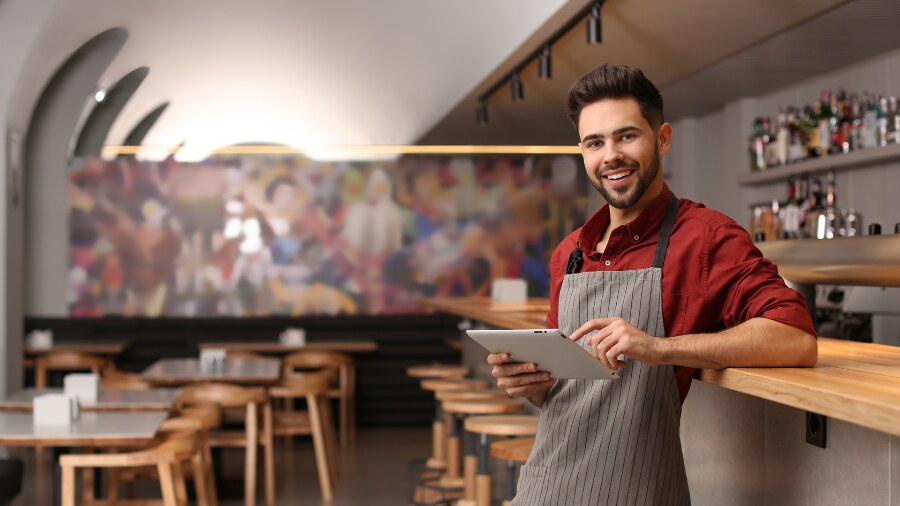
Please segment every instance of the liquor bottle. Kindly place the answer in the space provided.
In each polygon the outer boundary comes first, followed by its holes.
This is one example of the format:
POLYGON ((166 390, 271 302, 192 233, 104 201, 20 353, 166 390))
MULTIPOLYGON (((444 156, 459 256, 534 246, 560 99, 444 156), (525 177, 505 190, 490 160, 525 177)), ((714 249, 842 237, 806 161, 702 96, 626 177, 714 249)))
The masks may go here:
POLYGON ((754 123, 752 132, 750 136, 748 145, 750 161, 750 167, 751 171, 762 171, 766 169, 765 158, 765 142, 763 130, 763 118, 757 117, 754 123))
POLYGON ((788 124, 787 115, 784 109, 780 108, 777 119, 777 129, 775 137, 775 155, 778 165, 785 166, 789 160, 790 132, 788 124))
POLYGON ((829 127, 831 135, 829 154, 837 154, 843 151, 844 138, 841 126, 841 116, 843 107, 846 97, 846 92, 842 89, 836 94, 830 94, 829 99, 829 127))
POLYGON ((789 154, 789 162, 794 163, 803 160, 807 154, 803 139, 803 131, 800 123, 799 112, 791 106, 788 110, 789 133, 790 137, 789 154))
POLYGON ((890 116, 889 121, 889 143, 900 144, 900 111, 898 111, 898 100, 896 96, 891 96, 889 99, 890 116))
POLYGON ((864 148, 864 134, 861 103, 855 94, 850 97, 850 123, 851 137, 850 150, 853 151, 859 150, 864 148))
POLYGON ((831 125, 832 117, 829 92, 824 89, 821 94, 821 99, 819 103, 819 107, 816 118, 818 123, 819 141, 819 156, 827 156, 831 153, 832 145, 832 130, 831 125))
POLYGON ((767 169, 775 167, 779 165, 776 138, 776 130, 769 117, 767 116, 763 118, 763 137, 765 164, 767 169))
POLYGON ((873 148, 878 146, 876 135, 877 129, 877 108, 874 99, 866 91, 863 103, 863 135, 862 144, 864 148, 873 148))
POLYGON ((796 194, 798 207, 797 226, 797 230, 798 238, 805 239, 810 237, 807 231, 807 219, 812 203, 809 194, 809 181, 806 179, 798 179, 796 194))
POLYGON ((820 157, 821 153, 818 115, 821 108, 817 102, 814 106, 807 105, 804 110, 803 123, 805 125, 807 152, 807 157, 810 158, 820 157))
POLYGON ((783 214, 782 220, 784 236, 785 239, 796 239, 800 237, 799 230, 799 216, 800 208, 797 196, 799 182, 792 179, 788 181, 787 194, 787 200, 782 208, 783 214))
POLYGON ((888 143, 888 99, 885 97, 880 97, 879 102, 879 106, 877 116, 877 124, 876 137, 878 146, 886 146, 888 143))
POLYGON ((824 221, 824 239, 832 239, 839 236, 839 231, 842 227, 841 216, 836 206, 836 200, 835 177, 833 172, 828 172, 826 179, 826 184, 825 207, 823 211, 824 221))
POLYGON ((844 228, 847 237, 853 237, 862 234, 862 216, 854 209, 850 207, 844 219, 844 228))
POLYGON ((811 186, 810 197, 811 201, 807 213, 805 221, 807 237, 818 239, 825 239, 825 222, 821 179, 813 179, 811 186))

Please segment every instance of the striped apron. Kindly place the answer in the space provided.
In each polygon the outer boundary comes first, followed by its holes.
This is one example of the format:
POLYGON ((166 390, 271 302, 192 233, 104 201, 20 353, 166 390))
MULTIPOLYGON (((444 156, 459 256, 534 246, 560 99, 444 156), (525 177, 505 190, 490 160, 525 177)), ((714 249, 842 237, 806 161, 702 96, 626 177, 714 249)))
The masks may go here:
MULTIPOLYGON (((628 366, 621 370, 620 380, 559 380, 550 391, 541 411, 535 445, 526 463, 521 469, 514 506, 571 505, 690 505, 690 499, 679 435, 681 404, 673 367, 669 365, 651 366, 626 358, 628 366)), ((678 199, 672 194, 662 226, 651 268, 627 271, 578 272, 581 266, 568 267, 559 298, 559 329, 570 335, 589 319, 619 316, 648 334, 660 337, 665 335, 662 314, 662 266, 678 207, 678 199)), ((579 342, 590 351, 586 337, 579 342)))

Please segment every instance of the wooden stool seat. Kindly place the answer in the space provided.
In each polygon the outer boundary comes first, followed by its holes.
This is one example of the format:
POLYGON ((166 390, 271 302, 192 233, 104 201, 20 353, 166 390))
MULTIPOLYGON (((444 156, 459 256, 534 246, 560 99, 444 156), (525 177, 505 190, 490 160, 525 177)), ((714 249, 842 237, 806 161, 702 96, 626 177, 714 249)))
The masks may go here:
POLYGON ((221 425, 222 421, 222 410, 218 405, 212 404, 197 404, 181 408, 178 412, 178 417, 197 420, 200 425, 200 430, 208 431, 221 425))
POLYGON ((432 391, 467 390, 487 389, 490 385, 486 380, 474 379, 425 379, 420 382, 420 387, 425 390, 432 391))
POLYGON ((461 378, 465 376, 469 373, 469 368, 461 365, 441 364, 432 364, 428 365, 412 366, 407 368, 407 376, 420 379, 439 378, 461 378))
POLYGON ((490 399, 509 399, 509 396, 503 391, 495 389, 481 389, 477 390, 464 390, 460 391, 454 390, 449 390, 435 391, 435 398, 439 401, 481 400, 490 399))
POLYGON ((465 430, 471 433, 479 435, 480 445, 477 475, 475 479, 475 487, 474 496, 477 506, 487 506, 491 504, 492 479, 489 473, 488 460, 490 449, 488 442, 488 436, 535 436, 538 426, 538 417, 531 415, 484 415, 482 416, 471 416, 465 419, 464 426, 465 430))
POLYGON ((534 438, 517 438, 513 439, 503 440, 493 442, 490 447, 490 452, 491 456, 499 459, 521 463, 526 461, 533 447, 535 440, 534 438))
POLYGON ((537 433, 538 417, 533 415, 488 415, 486 416, 475 416, 467 418, 464 425, 465 430, 476 433, 500 436, 533 436, 537 433))
POLYGON ((443 408, 444 412, 471 415, 505 414, 522 412, 524 409, 524 404, 521 400, 515 399, 489 399, 485 400, 475 400, 443 401, 443 408))

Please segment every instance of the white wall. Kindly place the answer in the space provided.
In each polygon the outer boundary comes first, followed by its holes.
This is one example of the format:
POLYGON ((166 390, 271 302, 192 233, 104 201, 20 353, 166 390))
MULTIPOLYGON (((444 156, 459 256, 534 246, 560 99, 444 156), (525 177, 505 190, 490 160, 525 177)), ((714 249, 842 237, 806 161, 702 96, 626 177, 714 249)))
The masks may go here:
POLYGON ((4 372, 0 376, 0 395, 21 388, 22 374, 22 338, 24 273, 22 268, 23 246, 23 201, 14 208, 9 200, 8 184, 9 176, 7 145, 7 132, 11 130, 24 135, 26 123, 19 118, 9 117, 12 101, 25 99, 14 94, 27 55, 56 0, 0 0, 0 94, 0 122, 3 137, 0 141, 0 168, 4 177, 0 179, 0 226, 3 230, 0 236, 0 329, 3 333, 0 343, 0 366, 4 372))

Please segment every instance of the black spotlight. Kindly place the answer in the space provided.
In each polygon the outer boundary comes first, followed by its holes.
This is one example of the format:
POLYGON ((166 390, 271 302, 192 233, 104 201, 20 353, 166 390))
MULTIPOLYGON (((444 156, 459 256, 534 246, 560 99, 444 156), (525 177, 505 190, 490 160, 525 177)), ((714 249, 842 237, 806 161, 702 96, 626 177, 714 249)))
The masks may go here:
POLYGON ((602 33, 601 10, 602 1, 594 4, 591 10, 591 15, 587 20, 587 40, 588 44, 598 44, 602 42, 602 33))
POLYGON ((552 76, 551 51, 549 44, 544 44, 542 52, 539 62, 538 75, 540 79, 550 79, 552 76))
POLYGON ((478 125, 482 126, 486 126, 488 123, 488 112, 486 100, 485 98, 479 98, 476 110, 476 120, 478 125))
POLYGON ((520 73, 518 69, 512 73, 511 78, 511 83, 512 101, 520 101, 524 99, 524 95, 522 83, 520 77, 520 73))

